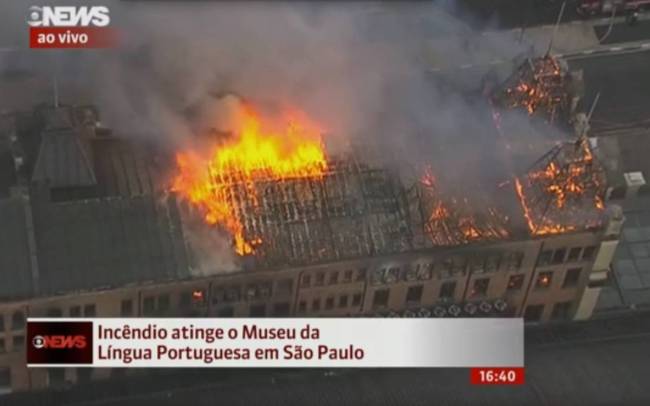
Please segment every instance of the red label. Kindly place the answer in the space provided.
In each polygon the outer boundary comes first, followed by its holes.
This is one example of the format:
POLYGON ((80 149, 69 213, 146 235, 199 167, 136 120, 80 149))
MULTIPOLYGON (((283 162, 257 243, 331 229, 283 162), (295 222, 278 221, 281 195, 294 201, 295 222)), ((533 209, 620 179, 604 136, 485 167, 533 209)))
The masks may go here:
POLYGON ((115 33, 111 28, 99 27, 30 27, 30 48, 60 49, 81 48, 104 48, 113 47, 116 42, 116 37, 115 33))
POLYGON ((487 367, 481 367, 479 368, 472 368, 470 371, 470 380, 472 384, 477 385, 519 385, 524 384, 525 380, 524 368, 519 367, 507 368, 497 367, 493 368, 487 367))

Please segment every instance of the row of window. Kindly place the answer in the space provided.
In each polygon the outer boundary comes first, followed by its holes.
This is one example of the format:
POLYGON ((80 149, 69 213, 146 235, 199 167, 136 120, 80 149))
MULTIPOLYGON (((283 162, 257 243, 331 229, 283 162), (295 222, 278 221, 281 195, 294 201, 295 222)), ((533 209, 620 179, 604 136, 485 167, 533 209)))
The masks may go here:
MULTIPOLYGON (((316 298, 312 300, 309 310, 313 312, 321 311, 321 309, 327 310, 331 310, 335 308, 347 308, 351 306, 356 307, 361 305, 362 299, 362 293, 356 293, 352 295, 345 294, 338 296, 338 299, 333 296, 328 297, 322 302, 320 298, 316 298)), ((308 304, 306 300, 301 300, 298 305, 298 313, 306 313, 308 309, 308 304)))
POLYGON ((566 247, 554 250, 546 250, 542 251, 538 259, 538 266, 544 266, 554 264, 561 264, 565 262, 573 262, 584 261, 593 259, 595 253, 597 248, 596 246, 589 246, 584 248, 580 247, 574 247, 568 250, 568 256, 566 247))
POLYGON ((356 271, 352 270, 347 270, 342 272, 338 271, 333 271, 327 272, 321 271, 314 274, 306 273, 302 275, 300 285, 303 288, 307 288, 313 286, 325 286, 327 281, 327 285, 333 285, 341 283, 347 283, 364 281, 366 278, 366 269, 361 269, 356 271))
MULTIPOLYGON (((572 301, 567 301, 565 302, 559 302, 554 304, 551 314, 551 320, 566 320, 571 317, 572 301)), ((533 322, 540 321, 544 312, 545 306, 546 305, 541 304, 537 305, 531 305, 527 306, 524 315, 524 320, 528 322, 533 322)))
MULTIPOLYGON (((562 285, 562 288, 571 288, 577 286, 580 279, 582 268, 571 268, 566 271, 562 285)), ((544 271, 538 273, 535 282, 535 289, 545 289, 551 286, 553 279, 554 271, 544 271)), ((507 291, 516 291, 522 289, 525 276, 524 274, 518 274, 510 276, 507 287, 507 291)))

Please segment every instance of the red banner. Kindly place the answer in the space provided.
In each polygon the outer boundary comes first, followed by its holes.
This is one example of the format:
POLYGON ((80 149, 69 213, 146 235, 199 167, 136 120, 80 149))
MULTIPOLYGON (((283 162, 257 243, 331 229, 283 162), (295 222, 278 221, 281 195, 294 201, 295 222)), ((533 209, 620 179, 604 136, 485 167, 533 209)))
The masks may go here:
POLYGON ((30 48, 59 49, 101 48, 109 48, 115 46, 117 41, 117 36, 114 30, 110 28, 101 27, 30 27, 30 48))

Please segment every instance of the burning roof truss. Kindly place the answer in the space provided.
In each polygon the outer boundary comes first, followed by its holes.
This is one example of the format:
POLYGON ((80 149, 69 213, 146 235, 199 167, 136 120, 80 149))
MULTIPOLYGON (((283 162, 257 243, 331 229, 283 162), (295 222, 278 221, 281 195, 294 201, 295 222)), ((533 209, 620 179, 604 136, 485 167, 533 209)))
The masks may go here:
POLYGON ((279 179, 258 177, 253 181, 242 179, 227 185, 227 192, 236 216, 243 227, 242 232, 243 239, 254 248, 249 254, 256 258, 258 264, 269 266, 288 264, 299 264, 401 251, 410 247, 409 226, 400 204, 400 187, 386 171, 360 165, 353 161, 338 160, 329 162, 326 169, 319 177, 300 177, 279 179))
POLYGON ((561 233, 599 226, 602 212, 604 208, 605 178, 603 169, 594 158, 587 138, 582 137, 576 141, 563 143, 556 146, 538 160, 524 176, 515 179, 515 188, 519 199, 531 234, 540 235, 561 233))
POLYGON ((530 116, 537 115, 542 116, 546 121, 553 123, 560 117, 567 115, 570 107, 570 101, 568 87, 568 80, 569 76, 562 67, 557 59, 549 55, 543 57, 529 58, 493 93, 492 102, 496 107, 509 109, 514 108, 524 109, 530 116))
POLYGON ((417 190, 420 214, 423 221, 423 231, 434 246, 450 246, 466 244, 477 241, 498 240, 508 238, 510 234, 508 230, 509 224, 509 218, 501 213, 496 208, 475 202, 471 202, 467 197, 443 199, 436 180, 428 167, 418 186, 417 190), (482 211, 476 208, 485 207, 482 211))

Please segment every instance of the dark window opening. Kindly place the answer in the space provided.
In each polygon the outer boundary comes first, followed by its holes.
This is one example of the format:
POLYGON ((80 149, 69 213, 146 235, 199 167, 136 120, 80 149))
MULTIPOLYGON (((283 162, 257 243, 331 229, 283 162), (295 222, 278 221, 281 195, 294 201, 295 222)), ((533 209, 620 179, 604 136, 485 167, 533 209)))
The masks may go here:
POLYGON ((439 295, 440 300, 441 299, 452 299, 454 296, 456 288, 456 282, 454 281, 447 281, 442 284, 441 287, 439 295))
POLYGON ((133 315, 133 301, 130 299, 126 299, 121 301, 121 316, 129 316, 133 315))
POLYGON ((358 293, 353 295, 352 304, 353 306, 357 306, 361 304, 362 298, 362 294, 358 293))
POLYGON ((155 305, 154 298, 152 297, 145 297, 143 300, 143 315, 148 316, 153 315, 153 314, 155 310, 155 305))
POLYGON ((81 317, 81 307, 79 306, 73 306, 69 308, 69 313, 70 317, 81 317))
POLYGON ((565 288, 573 287, 577 286, 577 285, 579 281, 581 272, 581 268, 571 268, 573 269, 568 269, 565 275, 565 278, 562 287, 565 288))
POLYGON ((12 330, 19 330, 24 328, 25 323, 25 319, 23 314, 21 311, 17 311, 13 313, 12 318, 12 330))
POLYGON ((545 250, 539 255, 538 260, 538 265, 540 266, 544 266, 550 264, 552 256, 552 251, 550 250, 545 250))
POLYGON ((170 296, 167 294, 163 294, 165 295, 160 295, 158 298, 158 312, 161 314, 166 314, 170 309, 170 296))
POLYGON ((524 320, 527 322, 535 322, 540 320, 542 316, 544 308, 544 305, 529 305, 531 306, 527 306, 525 312, 524 316, 524 320))
POLYGON ((256 305, 251 305, 250 308, 250 316, 253 317, 264 317, 266 314, 266 305, 264 304, 258 304, 256 305))
POLYGON ((89 304, 84 306, 84 316, 87 317, 95 317, 96 315, 96 306, 93 304, 89 304))
POLYGON ((353 272, 352 270, 348 270, 344 272, 343 281, 344 283, 348 283, 352 281, 353 272))
POLYGON ((339 297, 339 307, 343 308, 348 306, 348 295, 343 295, 339 297))
POLYGON ((283 302, 281 303, 276 303, 273 308, 273 314, 276 316, 286 316, 290 315, 290 304, 287 302, 283 302))
POLYGON ((567 260, 569 262, 574 262, 579 260, 582 249, 581 247, 573 247, 569 252, 569 254, 567 260))
POLYGON ((383 290, 378 290, 374 292, 373 305, 373 307, 384 307, 388 305, 389 294, 389 290, 387 289, 381 289, 383 290))
POLYGON ((328 310, 331 310, 334 306, 334 299, 333 297, 330 297, 326 298, 325 308, 328 310))
POLYGON ((301 281, 301 287, 309 287, 311 283, 311 276, 307 274, 306 274, 302 276, 301 281))
POLYGON ((555 251, 553 257, 553 263, 556 264, 563 263, 566 255, 566 249, 562 248, 555 251))
POLYGON ((320 299, 314 299, 312 302, 312 310, 315 311, 320 311, 320 299))
POLYGON ((416 286, 412 286, 408 288, 406 298, 406 302, 410 304, 419 304, 421 300, 423 291, 423 287, 422 285, 418 285, 416 286))
POLYGON ((24 348, 25 342, 25 337, 22 335, 15 335, 17 336, 13 336, 12 343, 13 351, 17 351, 23 348, 24 348))
POLYGON ((594 255, 596 250, 596 246, 589 246, 584 249, 582 257, 582 260, 590 260, 592 259, 594 255))
POLYGON ((48 308, 46 312, 46 316, 49 317, 55 318, 56 317, 61 317, 63 313, 61 309, 59 308, 48 308))
POLYGON ((555 304, 552 311, 551 319, 556 320, 565 320, 569 319, 570 315, 571 306, 572 302, 561 302, 555 304))
POLYGON ((337 284, 338 282, 338 275, 339 275, 338 271, 335 271, 330 274, 329 283, 331 285, 337 284))
POLYGON ((306 312, 307 306, 307 305, 306 301, 300 301, 298 310, 301 314, 302 313, 306 312))
POLYGON ((320 272, 316 274, 316 280, 315 285, 318 286, 323 286, 325 277, 324 273, 320 272))
POLYGON ((356 281, 363 281, 366 279, 366 275, 367 271, 364 267, 363 269, 358 270, 356 278, 356 281))

